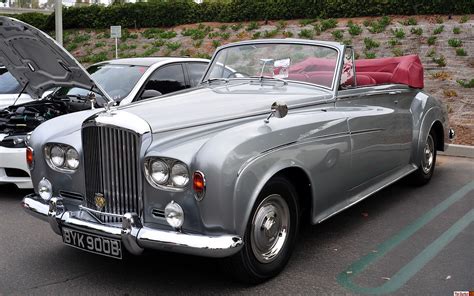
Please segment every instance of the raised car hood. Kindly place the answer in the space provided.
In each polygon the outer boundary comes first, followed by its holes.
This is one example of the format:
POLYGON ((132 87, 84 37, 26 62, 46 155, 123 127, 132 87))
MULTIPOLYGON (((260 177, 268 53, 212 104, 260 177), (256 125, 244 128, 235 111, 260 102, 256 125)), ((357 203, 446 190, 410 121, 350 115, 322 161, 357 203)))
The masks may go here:
POLYGON ((44 92, 54 87, 66 86, 67 87, 79 87, 87 89, 93 89, 96 85, 93 80, 87 72, 78 62, 78 61, 48 35, 34 27, 16 19, 2 16, 0 19, 0 64, 3 64, 7 69, 18 81, 24 88, 26 84, 25 92, 34 98, 41 98, 44 92))

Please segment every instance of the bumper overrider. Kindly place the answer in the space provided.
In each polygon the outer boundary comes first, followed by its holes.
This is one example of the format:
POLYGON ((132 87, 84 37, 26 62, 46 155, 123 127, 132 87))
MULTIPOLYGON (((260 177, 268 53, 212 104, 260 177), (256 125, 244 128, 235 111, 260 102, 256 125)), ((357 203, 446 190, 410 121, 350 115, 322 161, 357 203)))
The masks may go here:
POLYGON ((68 211, 64 205, 61 198, 53 197, 47 202, 35 194, 30 194, 23 199, 22 204, 25 211, 33 216, 49 223, 55 233, 62 236, 62 228, 65 227, 101 236, 109 237, 120 240, 125 248, 131 253, 137 255, 141 254, 144 249, 154 249, 188 254, 207 257, 228 257, 238 252, 244 244, 240 236, 232 235, 206 236, 207 235, 189 234, 176 231, 159 230, 142 225, 140 218, 135 213, 127 213, 122 216, 122 224, 116 226, 97 222, 86 210, 68 211))

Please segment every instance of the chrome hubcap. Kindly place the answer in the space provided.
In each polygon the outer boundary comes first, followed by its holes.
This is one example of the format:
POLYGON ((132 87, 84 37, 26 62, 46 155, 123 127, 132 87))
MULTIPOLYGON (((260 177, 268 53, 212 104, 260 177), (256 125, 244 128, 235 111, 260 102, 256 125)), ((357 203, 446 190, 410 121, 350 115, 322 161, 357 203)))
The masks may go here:
POLYGON ((429 173, 433 165, 434 157, 434 143, 433 139, 431 135, 428 135, 428 137, 423 151, 422 164, 422 168, 424 173, 427 174, 429 173))
POLYGON ((278 255, 283 248, 288 235, 288 233, 290 222, 290 215, 288 206, 285 200, 278 194, 274 194, 265 198, 258 207, 253 217, 251 231, 251 248, 257 260, 262 263, 268 263, 273 261, 278 255))

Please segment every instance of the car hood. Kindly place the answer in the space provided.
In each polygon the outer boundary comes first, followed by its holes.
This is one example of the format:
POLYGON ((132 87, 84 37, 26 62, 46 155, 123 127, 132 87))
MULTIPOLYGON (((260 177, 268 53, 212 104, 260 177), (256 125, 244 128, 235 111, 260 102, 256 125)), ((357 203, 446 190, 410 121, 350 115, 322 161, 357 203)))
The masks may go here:
POLYGON ((75 58, 70 54, 52 38, 40 30, 30 25, 16 19, 2 16, 0 16, 0 61, 25 89, 25 92, 29 94, 32 98, 41 98, 43 93, 54 87, 79 87, 87 89, 95 89, 107 96, 75 58))
POLYGON ((290 82, 287 86, 281 86, 267 85, 263 86, 257 83, 242 83, 214 86, 201 86, 197 88, 143 101, 118 108, 138 116, 147 121, 151 128, 153 133, 164 132, 196 126, 245 118, 252 116, 266 115, 270 114, 271 104, 276 101, 286 103, 290 109, 303 105, 324 103, 332 98, 332 93, 314 87, 290 82))

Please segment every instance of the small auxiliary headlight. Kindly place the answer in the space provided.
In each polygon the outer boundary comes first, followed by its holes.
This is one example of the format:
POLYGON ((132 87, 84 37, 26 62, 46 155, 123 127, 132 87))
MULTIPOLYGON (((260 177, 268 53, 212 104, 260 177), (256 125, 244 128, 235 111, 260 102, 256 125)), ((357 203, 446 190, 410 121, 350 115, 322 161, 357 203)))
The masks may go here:
POLYGON ((28 166, 30 170, 33 169, 34 164, 33 149, 31 147, 27 147, 26 150, 26 161, 28 166))
POLYGON ((165 218, 169 225, 176 229, 178 229, 183 225, 184 221, 184 213, 180 205, 172 201, 165 206, 165 218))
POLYGON ((43 178, 38 184, 38 193, 43 200, 47 201, 51 199, 52 195, 52 186, 49 180, 45 178, 43 178))

